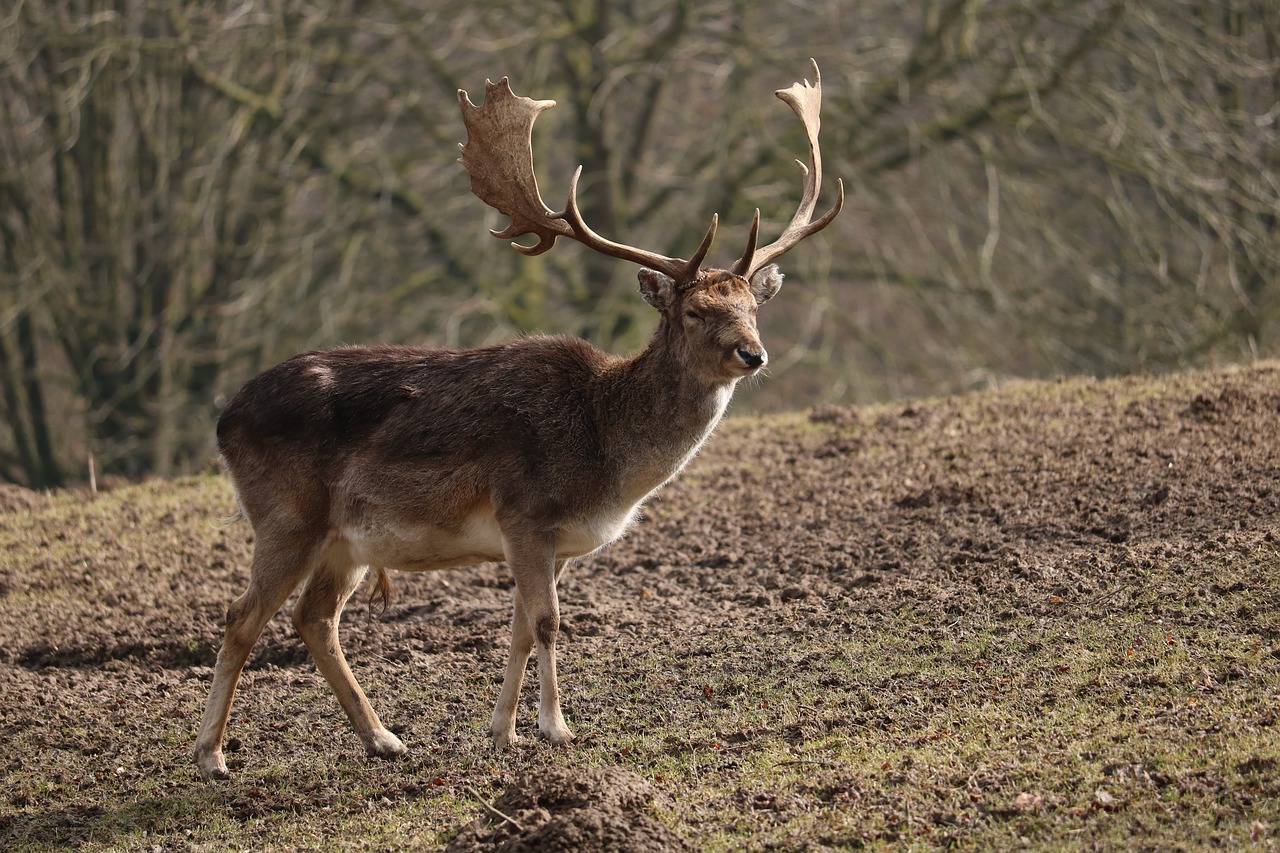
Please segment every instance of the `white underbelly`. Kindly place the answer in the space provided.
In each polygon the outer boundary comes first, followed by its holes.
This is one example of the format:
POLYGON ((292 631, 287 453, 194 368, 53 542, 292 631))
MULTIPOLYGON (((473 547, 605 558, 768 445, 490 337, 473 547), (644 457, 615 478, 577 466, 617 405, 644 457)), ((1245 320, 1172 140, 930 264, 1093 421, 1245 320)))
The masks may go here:
MULTIPOLYGON (((428 571, 507 559, 507 542, 492 511, 476 512, 456 531, 445 530, 430 524, 411 525, 397 524, 352 526, 341 530, 341 537, 347 545, 353 562, 400 571, 428 571)), ((557 532, 555 554, 557 559, 568 559, 585 555, 597 550, 622 536, 638 516, 638 505, 565 522, 557 532)))
POLYGON ((601 513, 592 517, 573 521, 563 526, 557 538, 556 556, 563 559, 577 557, 594 552, 621 537, 634 522, 638 514, 639 504, 618 511, 601 513))
POLYGON ((343 529, 342 536, 348 544, 353 562, 402 571, 427 571, 501 560, 505 558, 501 533, 492 515, 475 514, 457 530, 446 530, 427 523, 417 525, 395 524, 367 524, 343 529))

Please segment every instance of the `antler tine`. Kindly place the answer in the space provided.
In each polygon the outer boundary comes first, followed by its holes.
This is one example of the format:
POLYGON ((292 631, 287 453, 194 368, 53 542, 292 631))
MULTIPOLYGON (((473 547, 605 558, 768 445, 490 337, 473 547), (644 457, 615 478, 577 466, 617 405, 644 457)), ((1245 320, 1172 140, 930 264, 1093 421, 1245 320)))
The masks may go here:
POLYGON ((797 161, 805 177, 802 199, 794 216, 777 240, 762 249, 755 248, 758 237, 758 214, 750 236, 747 251, 733 266, 734 272, 747 277, 788 251, 804 239, 828 226, 840 211, 844 202, 843 183, 838 180, 838 198, 833 207, 817 221, 810 221, 816 205, 822 173, 822 163, 818 137, 820 128, 821 84, 820 72, 816 60, 810 59, 814 83, 803 80, 774 94, 787 103, 803 123, 808 141, 810 165, 797 161))
POLYGON ((484 102, 477 108, 464 90, 458 89, 458 99, 469 140, 461 145, 461 162, 470 175, 472 192, 487 204, 511 218, 507 228, 490 232, 496 237, 510 239, 533 233, 540 239, 531 247, 512 242, 513 248, 525 255, 539 255, 552 248, 557 237, 569 237, 600 253, 655 269, 684 284, 694 279, 714 237, 718 218, 714 218, 699 250, 690 262, 607 240, 595 232, 583 220, 576 196, 581 167, 574 173, 565 210, 555 213, 542 201, 533 169, 532 128, 538 114, 556 104, 551 100, 536 101, 513 93, 505 76, 497 84, 487 81, 484 102))
POLYGON ((690 261, 672 258, 649 251, 612 241, 600 235, 588 226, 582 216, 577 200, 577 186, 583 169, 580 165, 571 180, 569 194, 565 209, 559 216, 568 222, 577 240, 595 251, 605 255, 633 262, 645 267, 661 272, 679 283, 685 283, 694 279, 714 239, 717 228, 718 216, 713 214, 712 222, 698 250, 690 261))
POLYGON ((734 274, 745 276, 749 275, 748 270, 752 269, 754 255, 757 246, 760 224, 760 208, 755 208, 753 222, 748 237, 747 247, 742 257, 732 265, 731 270, 734 274))
POLYGON ((713 243, 717 232, 718 224, 718 213, 713 213, 711 222, 698 249, 690 260, 686 264, 682 275, 676 278, 677 282, 688 281, 694 279, 713 243))

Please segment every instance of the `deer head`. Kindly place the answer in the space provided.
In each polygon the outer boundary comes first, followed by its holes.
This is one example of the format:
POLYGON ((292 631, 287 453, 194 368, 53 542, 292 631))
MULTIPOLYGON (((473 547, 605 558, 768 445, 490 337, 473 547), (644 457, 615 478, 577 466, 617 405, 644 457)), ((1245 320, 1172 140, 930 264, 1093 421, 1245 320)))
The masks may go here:
POLYGON ((663 314, 659 334, 673 336, 673 344, 687 350, 686 364, 710 381, 734 379, 758 371, 768 359, 756 333, 755 310, 777 292, 783 279, 774 261, 806 238, 824 229, 840 212, 844 199, 842 181, 837 181, 838 197, 833 207, 817 220, 812 220, 822 173, 818 136, 820 124, 821 80, 817 63, 812 60, 813 82, 801 81, 776 93, 803 122, 809 144, 809 164, 796 160, 805 176, 802 200, 791 221, 775 242, 757 249, 761 213, 757 208, 744 254, 726 270, 702 267, 716 234, 719 215, 714 215, 698 249, 688 261, 612 241, 594 232, 583 219, 576 196, 581 167, 573 175, 565 208, 554 212, 541 199, 533 169, 531 141, 533 124, 538 114, 556 104, 551 100, 537 101, 513 94, 507 77, 495 84, 487 80, 484 103, 477 107, 462 89, 457 94, 468 136, 460 160, 470 175, 473 194, 511 219, 508 228, 490 233, 506 240, 533 233, 538 239, 534 245, 511 244, 517 251, 530 256, 550 251, 558 237, 573 239, 602 254, 640 264, 640 291, 645 301, 663 314))

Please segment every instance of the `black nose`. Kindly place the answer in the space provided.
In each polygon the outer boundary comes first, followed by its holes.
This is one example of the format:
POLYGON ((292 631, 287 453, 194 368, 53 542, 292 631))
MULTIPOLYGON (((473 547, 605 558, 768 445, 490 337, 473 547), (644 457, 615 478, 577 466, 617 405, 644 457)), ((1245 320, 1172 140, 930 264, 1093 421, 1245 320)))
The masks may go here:
POLYGON ((735 352, 744 365, 750 368, 755 368, 761 366, 765 361, 766 355, 764 350, 754 352, 745 348, 738 348, 735 352))

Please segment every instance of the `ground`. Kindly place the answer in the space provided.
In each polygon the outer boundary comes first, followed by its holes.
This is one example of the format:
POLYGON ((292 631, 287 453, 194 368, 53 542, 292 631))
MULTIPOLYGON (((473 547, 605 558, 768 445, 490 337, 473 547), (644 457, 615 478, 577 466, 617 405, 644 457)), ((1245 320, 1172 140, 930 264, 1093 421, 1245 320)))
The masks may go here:
POLYGON ((621 543, 572 565, 562 583, 561 683, 567 719, 579 738, 564 748, 536 740, 534 687, 525 686, 515 749, 494 752, 485 735, 509 637, 509 581, 502 565, 396 578, 395 601, 382 613, 359 592, 343 622, 346 652, 380 715, 411 749, 400 761, 368 760, 287 619, 292 602, 270 624, 252 655, 228 731, 229 781, 200 782, 189 756, 227 604, 243 589, 253 538, 217 474, 87 494, 0 490, 0 842, 7 849, 693 849, 969 848, 974 849, 1273 849, 1280 829, 1280 441, 1280 366, 1264 366, 1146 378, 1012 385, 994 392, 887 407, 829 408, 776 418, 731 420, 621 543))

